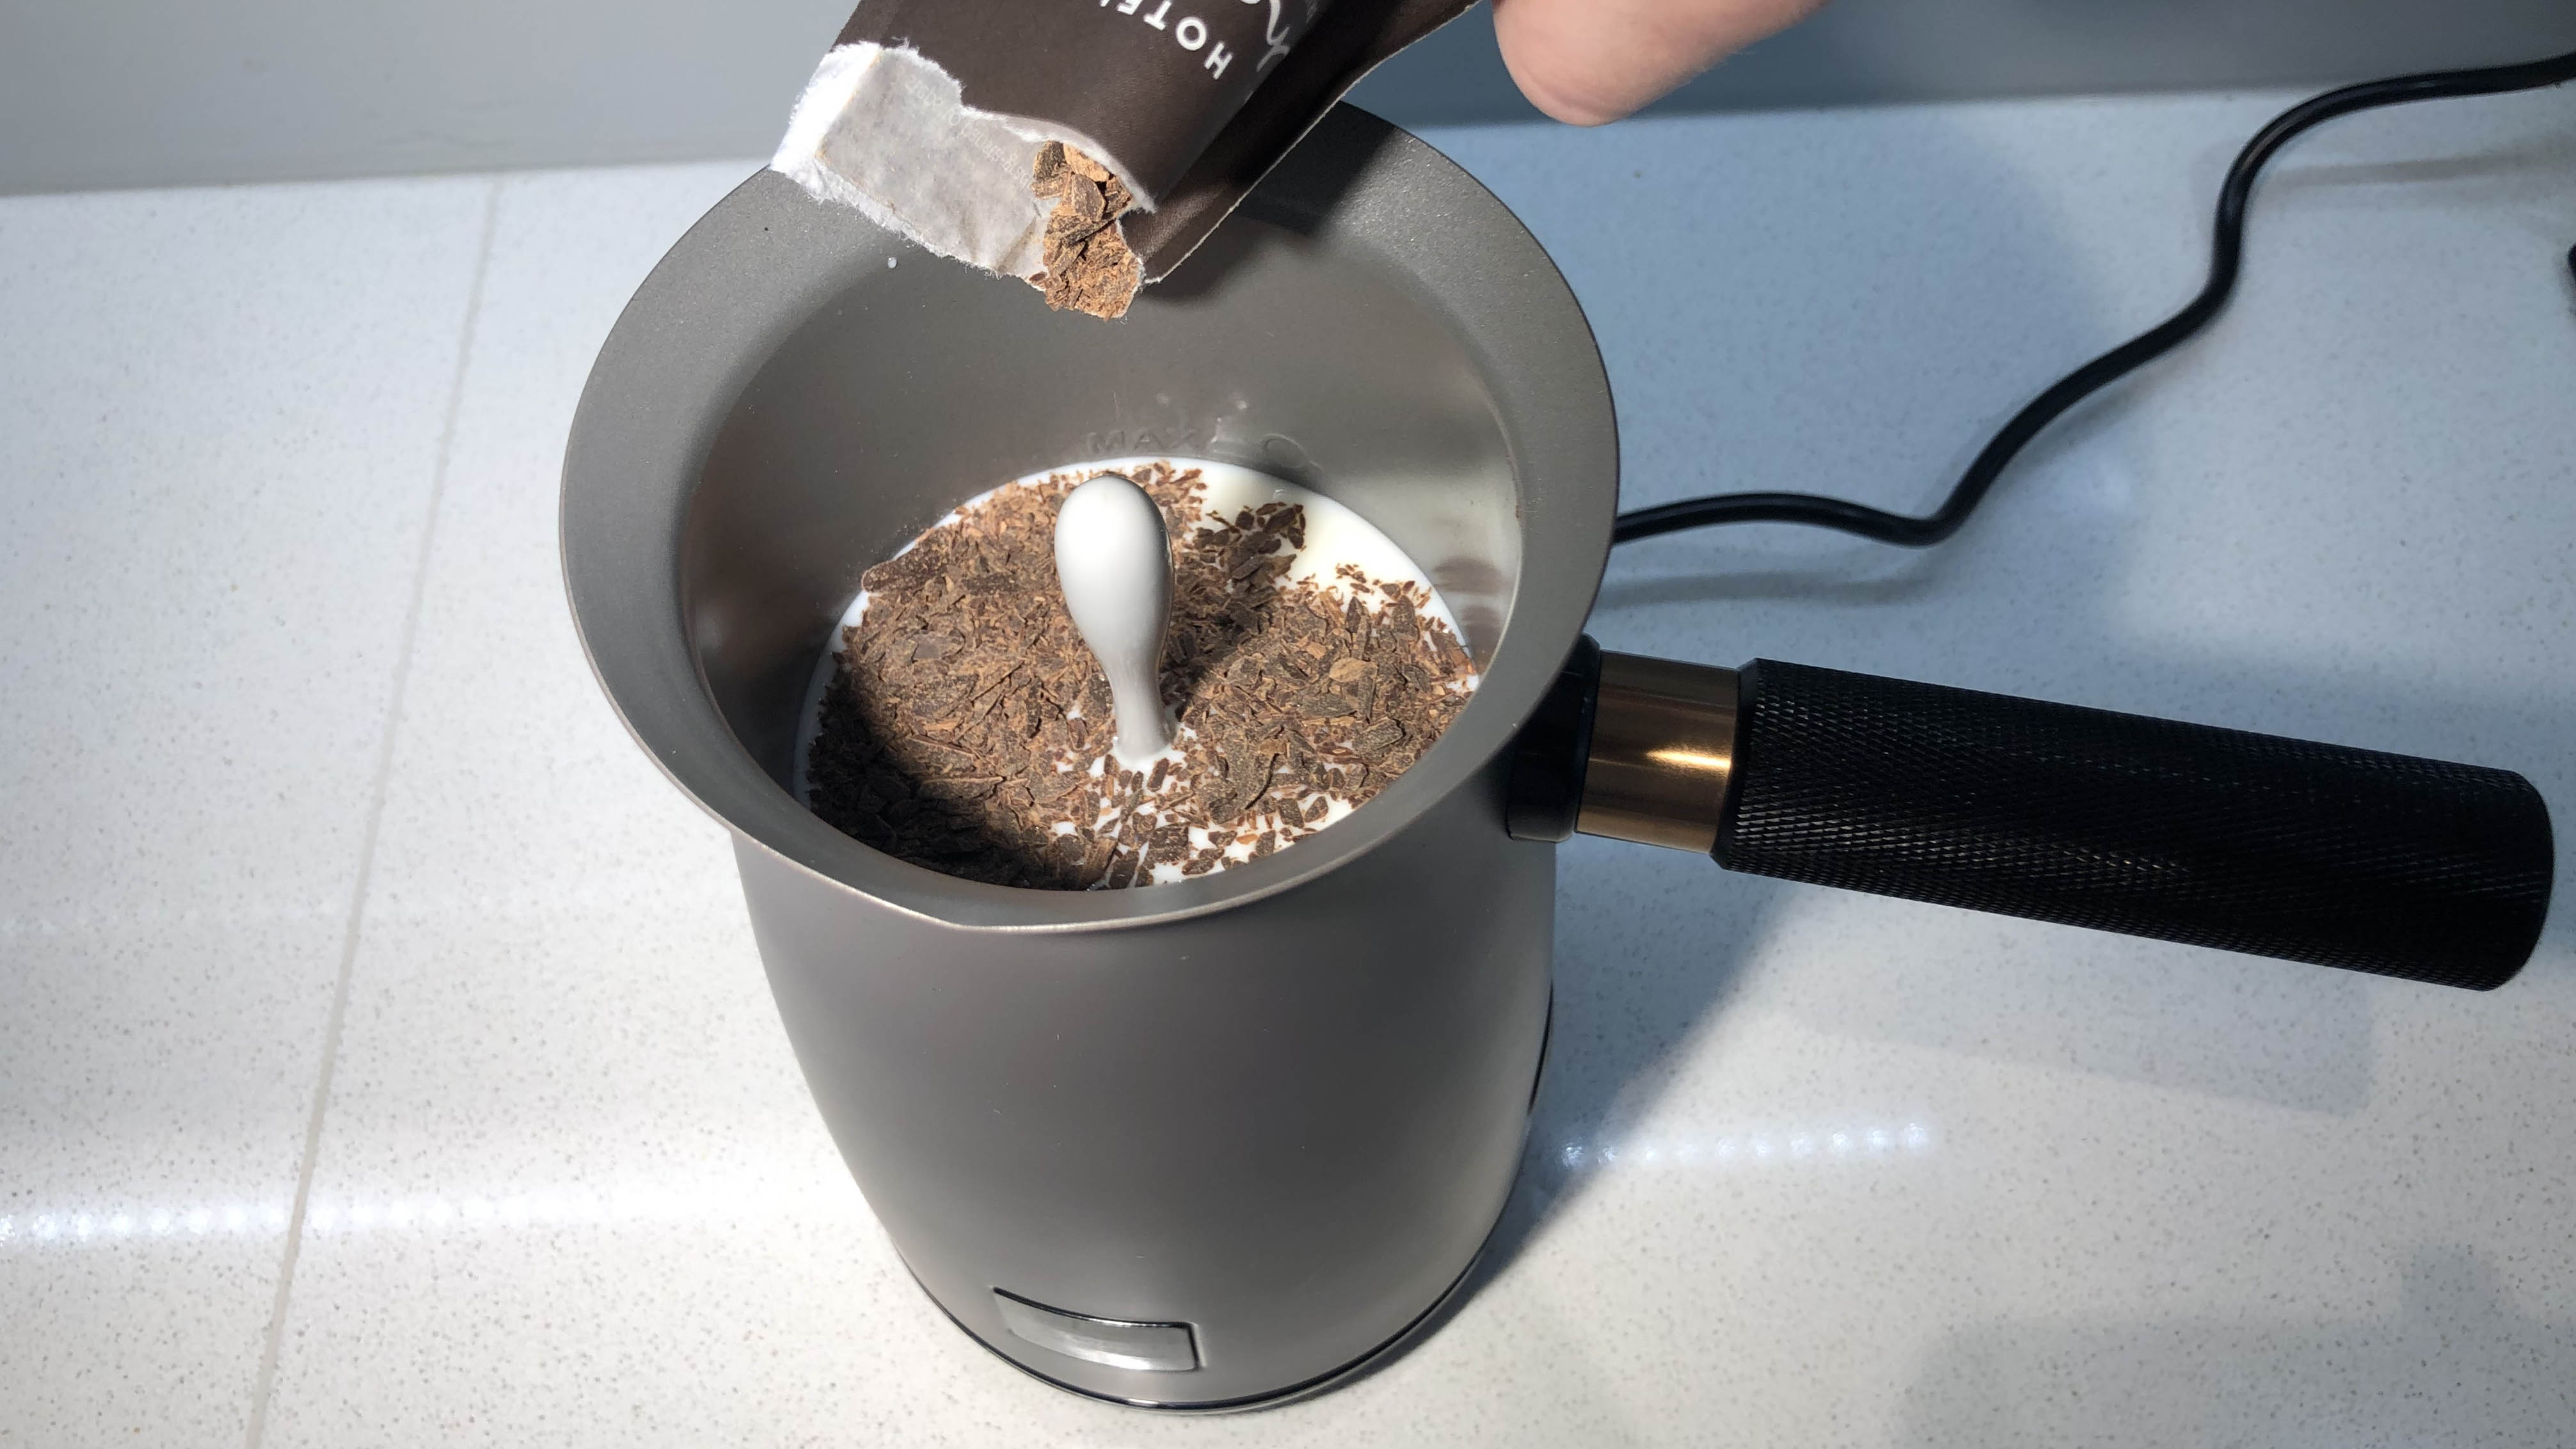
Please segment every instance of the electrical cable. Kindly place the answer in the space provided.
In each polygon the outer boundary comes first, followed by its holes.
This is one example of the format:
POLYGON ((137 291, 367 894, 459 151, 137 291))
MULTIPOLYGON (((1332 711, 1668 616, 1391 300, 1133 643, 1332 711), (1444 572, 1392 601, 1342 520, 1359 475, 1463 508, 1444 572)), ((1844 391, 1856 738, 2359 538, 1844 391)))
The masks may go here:
POLYGON ((2249 141, 2229 168, 2217 204, 2210 272, 2200 293, 2167 321, 2082 366, 2033 399, 1992 437, 1937 508, 1923 517, 1899 514, 1844 500, 1800 493, 1749 492, 1690 499, 1620 514, 1614 522, 1613 544, 1704 526, 1758 522, 1783 522, 1834 529, 1894 545, 1925 548, 1955 534, 2025 445, 2078 402, 2194 336, 2227 304, 2238 278, 2247 203, 2261 168, 2289 141, 2318 124, 2355 112, 2417 101, 2536 90, 2576 79, 2576 52, 2530 63, 2428 73, 2363 83, 2321 94, 2280 114, 2249 141))

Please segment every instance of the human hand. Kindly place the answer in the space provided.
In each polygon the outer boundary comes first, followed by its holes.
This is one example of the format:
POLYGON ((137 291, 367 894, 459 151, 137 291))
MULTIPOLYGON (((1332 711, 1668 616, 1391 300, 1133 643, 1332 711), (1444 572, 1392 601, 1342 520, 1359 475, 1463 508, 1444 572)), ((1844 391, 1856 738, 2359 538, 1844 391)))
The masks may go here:
POLYGON ((1622 117, 1665 94, 1743 45, 1781 30, 1818 8, 1823 0, 1494 0, 1494 23, 1505 63, 1527 99, 1552 118, 1580 125, 1599 125, 1622 117))

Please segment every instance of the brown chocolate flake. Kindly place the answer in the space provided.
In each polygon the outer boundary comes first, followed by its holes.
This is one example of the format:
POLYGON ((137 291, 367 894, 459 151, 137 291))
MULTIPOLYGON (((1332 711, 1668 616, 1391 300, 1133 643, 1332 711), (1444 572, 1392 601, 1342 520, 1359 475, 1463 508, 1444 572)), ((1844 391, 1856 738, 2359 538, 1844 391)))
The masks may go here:
POLYGON ((1077 310, 1111 320, 1123 316, 1141 285, 1141 263, 1126 241, 1118 218, 1134 205, 1131 191, 1108 168, 1076 149, 1051 141, 1040 148, 1033 169, 1032 194, 1054 203, 1044 234, 1043 271, 1032 279, 1052 309, 1077 310))
POLYGON ((1375 760, 1384 755, 1396 745, 1403 742, 1405 735, 1402 725, 1392 719, 1381 719, 1367 726, 1353 738, 1351 749, 1365 759, 1375 760))

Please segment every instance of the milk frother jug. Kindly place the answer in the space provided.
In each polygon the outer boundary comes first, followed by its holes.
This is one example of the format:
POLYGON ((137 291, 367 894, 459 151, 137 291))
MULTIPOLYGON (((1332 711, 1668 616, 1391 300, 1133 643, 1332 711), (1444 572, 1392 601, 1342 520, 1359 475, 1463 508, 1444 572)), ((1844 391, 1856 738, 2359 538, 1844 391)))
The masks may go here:
POLYGON ((2552 871, 2546 810, 2518 775, 1766 662, 1737 671, 1603 654, 1581 634, 1609 549, 1618 471, 1610 391, 1582 314, 1545 254, 1499 202, 1423 143, 1348 107, 1331 114, 1191 260, 1116 325, 1046 311, 1027 290, 936 259, 764 172, 698 222, 645 282, 601 351, 568 444, 561 523, 568 590, 588 656, 629 729, 679 786, 731 829, 752 921, 788 1036, 835 1141, 910 1271, 967 1335, 1049 1383, 1129 1405, 1212 1410, 1276 1402, 1330 1383, 1403 1341, 1461 1283, 1512 1187, 1548 1023, 1554 846, 1574 829, 1712 853, 1729 868, 2465 986, 2504 982, 2536 941, 2552 871), (1149 890, 1044 893, 967 883, 873 852, 809 814, 787 790, 804 685, 866 569, 974 491, 1055 463, 1142 452, 1243 462, 1352 506, 1426 568, 1458 618, 1483 682, 1439 744, 1353 817, 1260 861, 1149 890))

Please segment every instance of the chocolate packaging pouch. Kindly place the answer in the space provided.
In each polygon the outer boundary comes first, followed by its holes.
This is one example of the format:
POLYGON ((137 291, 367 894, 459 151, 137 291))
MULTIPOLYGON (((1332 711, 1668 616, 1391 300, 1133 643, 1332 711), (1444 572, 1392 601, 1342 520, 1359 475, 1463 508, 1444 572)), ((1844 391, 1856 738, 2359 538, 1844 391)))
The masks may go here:
POLYGON ((824 201, 850 205, 937 253, 1039 285, 1051 304, 1116 317, 1140 285, 1167 276, 1322 115, 1377 63, 1461 13, 1471 0, 863 0, 801 95, 772 166, 824 201))

